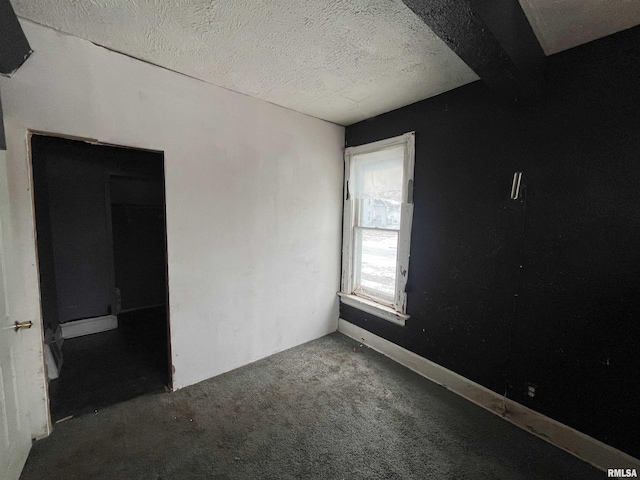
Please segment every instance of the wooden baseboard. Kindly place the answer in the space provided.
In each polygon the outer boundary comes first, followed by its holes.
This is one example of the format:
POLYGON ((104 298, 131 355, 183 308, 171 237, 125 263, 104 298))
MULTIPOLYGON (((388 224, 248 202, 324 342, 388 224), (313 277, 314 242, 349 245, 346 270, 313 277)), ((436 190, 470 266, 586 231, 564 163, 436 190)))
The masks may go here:
POLYGON ((494 392, 462 376, 353 324, 339 318, 338 331, 364 344, 436 383, 495 414, 517 426, 562 449, 604 471, 613 468, 634 468, 640 471, 640 460, 633 457, 602 442, 494 392))
POLYGON ((68 322, 60 324, 63 339, 68 339, 91 334, 98 333, 118 328, 118 320, 116 315, 107 315, 105 316, 91 318, 68 322))

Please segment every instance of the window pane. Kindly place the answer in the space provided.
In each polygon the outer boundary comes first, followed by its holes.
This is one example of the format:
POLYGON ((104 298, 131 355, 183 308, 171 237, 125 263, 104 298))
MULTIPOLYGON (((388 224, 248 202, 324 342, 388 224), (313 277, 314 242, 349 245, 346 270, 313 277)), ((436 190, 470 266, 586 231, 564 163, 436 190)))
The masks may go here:
POLYGON ((356 199, 357 207, 355 225, 365 227, 399 230, 400 226, 400 216, 401 206, 400 202, 378 198, 365 198, 363 199, 356 199))
POLYGON ((376 198, 400 203, 402 199, 402 189, 404 154, 404 146, 400 145, 383 150, 364 154, 352 156, 352 166, 350 191, 354 198, 376 198))
POLYGON ((392 304, 395 298, 398 232, 377 230, 362 229, 356 227, 354 273, 354 293, 369 296, 383 301, 392 304))
POLYGON ((370 153, 352 156, 352 168, 350 187, 352 197, 357 200, 356 225, 361 226, 394 229, 399 229, 400 223, 400 207, 402 199, 403 168, 404 160, 404 146, 400 145, 383 150, 370 153))

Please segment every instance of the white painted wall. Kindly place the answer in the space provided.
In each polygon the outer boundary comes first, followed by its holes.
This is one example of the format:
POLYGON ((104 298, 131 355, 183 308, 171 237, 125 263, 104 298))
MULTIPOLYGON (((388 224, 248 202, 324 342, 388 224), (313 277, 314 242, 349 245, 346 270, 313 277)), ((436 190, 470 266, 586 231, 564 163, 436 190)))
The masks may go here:
POLYGON ((636 1, 576 0, 519 0, 522 8, 530 23, 534 32, 546 55, 551 55, 633 27, 640 23, 640 2, 636 1))
MULTIPOLYGON (((337 327, 340 266, 341 206, 344 128, 114 53, 82 40, 25 21, 21 23, 35 53, 12 78, 0 80, 7 135, 7 174, 9 182, 11 232, 20 277, 11 279, 14 297, 23 299, 17 317, 40 324, 39 300, 26 132, 35 130, 96 139, 100 142, 165 151, 172 361, 175 368, 174 387, 181 388, 334 331, 337 327)), ((47 434, 46 415, 37 409, 46 393, 42 369, 40 332, 34 332, 31 349, 41 359, 28 375, 32 391, 35 435, 47 434)))

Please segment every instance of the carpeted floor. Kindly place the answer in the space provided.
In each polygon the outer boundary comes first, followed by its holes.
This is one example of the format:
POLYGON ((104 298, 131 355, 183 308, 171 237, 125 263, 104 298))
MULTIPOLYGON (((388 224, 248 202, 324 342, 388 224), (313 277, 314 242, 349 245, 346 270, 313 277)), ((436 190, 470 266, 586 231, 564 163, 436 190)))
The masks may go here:
POLYGON ((606 474, 472 404, 337 332, 328 336, 174 393, 148 395, 57 424, 51 437, 35 443, 21 479, 111 479, 391 479, 602 479, 606 474))

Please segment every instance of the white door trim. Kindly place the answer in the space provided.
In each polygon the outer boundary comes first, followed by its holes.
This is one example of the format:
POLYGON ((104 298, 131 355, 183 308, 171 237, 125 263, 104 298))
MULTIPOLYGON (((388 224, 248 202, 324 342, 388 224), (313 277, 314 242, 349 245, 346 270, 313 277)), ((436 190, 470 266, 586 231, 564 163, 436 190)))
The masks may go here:
POLYGON ((51 433, 51 423, 49 412, 48 382, 44 354, 44 336, 41 309, 35 223, 35 214, 33 200, 33 179, 31 167, 31 150, 30 141, 31 133, 28 128, 15 122, 11 117, 5 117, 5 130, 7 143, 6 162, 6 174, 9 185, 9 195, 8 214, 11 220, 11 230, 8 235, 12 245, 12 257, 14 276, 7 292, 9 302, 12 306, 13 317, 25 321, 32 321, 33 325, 24 339, 23 354, 28 407, 32 439, 46 438, 51 433))

